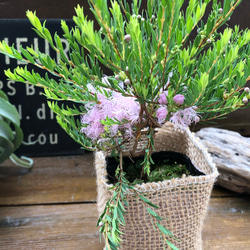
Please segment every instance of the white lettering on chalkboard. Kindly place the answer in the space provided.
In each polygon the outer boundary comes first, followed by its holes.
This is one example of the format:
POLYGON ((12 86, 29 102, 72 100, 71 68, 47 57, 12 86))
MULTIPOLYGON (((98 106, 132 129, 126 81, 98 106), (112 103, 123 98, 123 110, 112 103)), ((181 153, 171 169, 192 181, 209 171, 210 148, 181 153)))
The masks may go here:
MULTIPOLYGON (((19 87, 20 84, 15 82, 11 80, 7 80, 0 79, 0 89, 4 89, 5 93, 12 98, 16 96, 20 97, 19 101, 14 104, 16 108, 21 120, 25 123, 32 124, 40 121, 43 122, 47 120, 54 120, 56 116, 53 111, 48 108, 46 104, 46 100, 44 99, 37 104, 33 105, 31 109, 26 109, 26 104, 32 102, 29 100, 32 100, 38 96, 43 95, 43 93, 39 87, 39 89, 33 85, 29 84, 24 84, 24 87, 19 87)), ((51 56, 58 64, 60 61, 60 53, 56 53, 50 46, 49 42, 46 40, 40 41, 38 37, 25 37, 7 38, 7 37, 3 39, 7 45, 15 44, 15 49, 19 52, 21 52, 21 47, 25 48, 28 46, 32 48, 36 51, 40 51, 45 54, 51 56)), ((53 145, 57 145, 59 142, 59 137, 58 133, 42 131, 36 132, 31 129, 28 133, 24 133, 24 141, 28 143, 44 146, 48 144, 53 145)), ((5 62, 6 68, 11 67, 11 71, 15 67, 20 65, 21 66, 28 64, 24 61, 18 61, 11 59, 7 55, 3 59, 3 65, 5 62)), ((64 38, 60 38, 63 46, 63 51, 66 57, 69 58, 69 42, 64 38)), ((40 63, 38 59, 36 63, 40 63)))
MULTIPOLYGON (((5 64, 8 65, 10 64, 10 58, 7 56, 5 56, 5 64)), ((9 45, 9 39, 8 38, 4 38, 5 43, 8 45, 9 45)))
POLYGON ((40 120, 45 120, 46 118, 45 104, 43 102, 41 109, 40 107, 37 111, 37 118, 40 120))
POLYGON ((20 103, 19 106, 18 104, 16 108, 19 115, 20 119, 22 119, 22 106, 20 103))
MULTIPOLYGON (((50 46, 48 41, 47 40, 43 40, 45 41, 45 46, 44 50, 45 54, 49 55, 50 53, 50 46)), ((39 45, 38 38, 34 38, 34 42, 33 43, 35 52, 36 50, 37 52, 39 48, 41 50, 41 46, 39 47, 39 45)))
POLYGON ((49 140, 50 144, 58 144, 58 134, 54 134, 53 136, 53 134, 49 134, 49 140), (54 139, 53 137, 54 135, 54 139))
MULTIPOLYGON (((21 53, 20 47, 23 46, 21 47, 26 47, 21 45, 23 44, 21 43, 26 43, 28 42, 28 38, 24 37, 22 38, 16 38, 16 49, 19 50, 17 51, 21 53)), ((18 59, 17 64, 19 65, 23 65, 28 63, 24 61, 19 61, 18 59)))
POLYGON ((50 117, 52 121, 54 118, 55 118, 54 113, 50 108, 50 117))
POLYGON ((45 145, 46 143, 46 135, 42 133, 42 135, 41 133, 38 137, 38 143, 41 145, 45 145))
MULTIPOLYGON (((4 92, 9 96, 13 96, 16 95, 16 90, 14 86, 12 85, 15 85, 15 81, 10 81, 12 80, 8 81, 7 82, 6 87, 7 85, 8 90, 4 92)), ((4 84, 1 80, 0 82, 0 89, 3 89, 4 85, 4 84)))
MULTIPOLYGON (((40 120, 44 120, 48 118, 46 115, 46 107, 45 103, 42 103, 40 108, 38 108, 36 114, 38 119, 40 120)), ((49 113, 50 117, 48 117, 52 120, 55 118, 54 113, 51 109, 49 113)))
MULTIPOLYGON (((62 45, 63 43, 64 45, 64 50, 63 50, 65 55, 67 59, 69 59, 67 55, 68 55, 69 49, 69 44, 67 40, 63 38, 61 38, 62 45)), ((57 53, 57 61, 58 65, 60 61, 60 55, 61 54, 57 53)))
MULTIPOLYGON (((4 92, 9 96, 13 96, 16 95, 16 90, 14 86, 12 86, 16 84, 15 83, 14 81, 7 81, 7 84, 6 85, 8 89, 9 90, 4 92)), ((3 89, 4 85, 4 84, 1 80, 0 82, 0 89, 3 89)))
MULTIPOLYGON (((45 54, 50 55, 50 46, 48 41, 46 40, 44 40, 44 49, 41 48, 41 44, 39 45, 37 37, 33 38, 33 40, 31 41, 26 37, 18 37, 14 42, 15 45, 18 52, 21 52, 20 47, 26 47, 29 43, 29 46, 34 48, 35 51, 38 51, 38 47, 41 52, 45 51, 44 52, 45 54), (27 45, 24 45, 24 43, 27 43, 27 45)), ((62 43, 65 44, 65 48, 66 47, 64 51, 67 52, 69 51, 69 47, 68 43, 66 39, 62 39, 62 43)), ((7 56, 5 56, 5 63, 6 65, 10 65, 10 58, 7 56)), ((21 61, 17 61, 17 64, 19 65, 28 64, 25 62, 21 61)), ((9 44, 9 38, 4 38, 4 42, 5 41, 8 46, 9 44)))
POLYGON ((7 95, 12 96, 14 96, 16 94, 16 90, 13 85, 16 83, 13 81, 8 81, 7 84, 7 86, 10 91, 7 92, 7 95))
MULTIPOLYGON (((44 49, 41 48, 41 43, 39 46, 39 41, 37 37, 33 38, 33 40, 31 41, 26 37, 18 37, 14 43, 15 45, 16 43, 16 50, 17 48, 18 52, 21 52, 20 47, 27 47, 23 44, 25 43, 29 44, 29 46, 33 47, 35 51, 38 51, 38 49, 48 55, 50 55, 50 45, 48 41, 46 40, 44 40, 44 49)), ((68 60, 69 44, 66 38, 61 38, 61 42, 62 42, 64 48, 63 50, 66 57, 68 60)), ((5 56, 5 63, 6 65, 10 65, 10 58, 7 56, 5 56)), ((57 63, 61 62, 60 61, 60 55, 61 54, 57 53, 56 54, 57 63)), ((21 61, 17 61, 18 66, 19 65, 23 65, 28 63, 27 62, 21 61)), ((5 41, 8 46, 9 44, 9 38, 4 38, 4 42, 5 41)))
POLYGON ((37 144, 35 143, 37 143, 41 145, 45 145, 47 143, 52 144, 50 145, 57 144, 58 144, 58 135, 57 133, 53 134, 51 133, 47 136, 43 133, 42 133, 37 136, 34 134, 30 134, 27 139, 27 143, 37 144))
POLYGON ((27 96, 31 96, 35 94, 35 86, 34 85, 26 84, 25 83, 26 89, 26 94, 27 96))

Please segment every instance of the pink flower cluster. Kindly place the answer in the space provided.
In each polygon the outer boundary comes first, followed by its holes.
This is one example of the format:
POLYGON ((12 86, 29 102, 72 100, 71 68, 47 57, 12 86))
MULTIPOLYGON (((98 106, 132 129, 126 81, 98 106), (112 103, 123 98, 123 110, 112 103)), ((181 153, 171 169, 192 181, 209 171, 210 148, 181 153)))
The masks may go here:
MULTIPOLYGON (((94 141, 99 140, 105 137, 116 137, 120 132, 128 138, 132 138, 134 130, 133 129, 135 124, 139 122, 140 106, 139 101, 138 103, 134 97, 126 97, 119 93, 112 91, 108 91, 108 96, 96 91, 92 85, 88 86, 92 93, 95 93, 97 97, 98 103, 86 104, 85 107, 87 112, 81 116, 81 121, 83 125, 81 132, 94 141), (115 122, 108 125, 103 125, 102 121, 107 121, 108 118, 114 120, 115 122), (118 120, 121 124, 115 124, 118 120)), ((189 126, 193 122, 197 123, 200 119, 196 111, 196 107, 192 107, 180 109, 183 104, 185 99, 184 95, 178 94, 173 97, 173 102, 180 108, 177 112, 171 114, 169 120, 170 122, 184 126, 189 126)), ((165 91, 160 94, 158 99, 159 107, 156 111, 156 118, 159 124, 164 124, 166 121, 169 113, 168 108, 168 91, 165 91)))
POLYGON ((174 123, 175 124, 181 125, 185 127, 189 126, 193 122, 197 123, 200 121, 200 117, 198 116, 196 111, 196 107, 188 107, 190 108, 182 109, 181 109, 174 113, 172 115, 170 118, 170 122, 174 123))
POLYGON ((167 100, 168 92, 169 91, 165 91, 159 95, 158 104, 159 102, 160 106, 156 111, 156 117, 158 121, 159 124, 163 124, 165 121, 168 114, 167 105, 165 105, 169 102, 167 100))
MULTIPOLYGON (((196 107, 188 107, 190 108, 181 109, 176 112, 171 114, 170 118, 170 122, 184 126, 189 126, 192 122, 196 123, 200 121, 200 117, 197 115, 196 111, 196 107)), ((167 116, 169 112, 168 113, 168 108, 166 104, 168 104, 167 97, 169 92, 165 91, 163 93, 159 95, 158 104, 159 102, 160 106, 157 110, 156 113, 156 117, 159 124, 164 124, 166 121, 167 116)), ((173 102, 179 106, 183 105, 185 98, 182 94, 178 94, 173 97, 173 102)))
POLYGON ((159 95, 159 97, 158 102, 163 105, 163 104, 167 104, 168 102, 167 101, 168 91, 165 91, 159 95))
POLYGON ((173 101, 178 105, 182 105, 184 103, 185 97, 183 95, 179 94, 178 94, 174 96, 173 101))
POLYGON ((102 134, 106 132, 105 127, 101 122, 101 120, 106 120, 106 118, 114 118, 121 122, 124 120, 128 121, 123 123, 123 125, 113 124, 108 127, 108 135, 112 137, 118 134, 118 130, 123 131, 127 137, 131 137, 133 134, 132 126, 139 120, 140 105, 134 98, 130 97, 125 97, 121 94, 116 92, 111 92, 110 98, 98 92, 97 97, 99 102, 98 104, 86 105, 87 113, 82 115, 81 120, 82 124, 85 125, 81 130, 86 136, 93 140, 97 140, 100 139, 102 134))

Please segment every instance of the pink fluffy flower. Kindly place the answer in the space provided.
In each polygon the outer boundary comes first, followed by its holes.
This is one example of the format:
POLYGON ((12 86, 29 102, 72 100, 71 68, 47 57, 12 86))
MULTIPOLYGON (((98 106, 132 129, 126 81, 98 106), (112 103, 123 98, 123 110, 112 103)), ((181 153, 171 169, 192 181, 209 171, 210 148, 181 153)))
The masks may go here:
POLYGON ((82 128, 81 131, 81 132, 86 134, 86 136, 87 136, 93 140, 97 140, 100 135, 100 134, 104 132, 104 127, 101 122, 101 120, 105 118, 103 113, 102 113, 98 107, 98 105, 94 105, 96 106, 92 106, 86 114, 82 115, 81 119, 81 123, 83 124, 87 124, 87 126, 82 128))
POLYGON ((156 112, 156 116, 158 120, 159 123, 162 124, 164 123, 168 113, 168 111, 166 107, 161 106, 161 107, 158 108, 156 112))
POLYGON ((196 110, 195 112, 196 107, 190 107, 185 109, 177 111, 178 112, 173 113, 170 119, 170 122, 186 127, 190 125, 193 121, 194 122, 196 123, 200 121, 200 117, 197 115, 196 110))
POLYGON ((182 105, 184 103, 185 97, 183 95, 179 94, 178 94, 174 96, 173 101, 178 105, 182 105))
POLYGON ((168 103, 167 100, 168 91, 164 91, 163 93, 159 95, 158 103, 159 102, 161 104, 167 104, 168 103))
POLYGON ((103 133, 107 133, 107 130, 110 136, 114 136, 117 135, 119 130, 123 132, 126 136, 131 137, 133 133, 133 125, 139 120, 140 106, 138 102, 134 98, 130 97, 124 97, 121 93, 112 92, 110 96, 108 97, 100 93, 97 94, 98 104, 89 104, 85 106, 87 113, 83 114, 81 118, 81 121, 84 126, 81 130, 86 136, 93 140, 97 140, 101 138, 103 133), (105 126, 101 122, 101 120, 105 120, 107 118, 112 118, 117 120, 123 123, 122 125, 114 124, 109 125, 105 131, 105 126), (122 121, 126 120, 126 122, 122 121))

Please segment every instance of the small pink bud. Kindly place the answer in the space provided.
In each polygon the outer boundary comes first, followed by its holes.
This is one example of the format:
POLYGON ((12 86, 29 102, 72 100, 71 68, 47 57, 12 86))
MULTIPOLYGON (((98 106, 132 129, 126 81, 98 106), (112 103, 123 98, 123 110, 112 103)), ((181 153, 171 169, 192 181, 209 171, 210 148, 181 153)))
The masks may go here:
POLYGON ((179 94, 178 94, 174 96, 173 101, 178 105, 182 105, 184 103, 185 97, 183 95, 179 94))
POLYGON ((247 93, 249 93, 250 90, 249 87, 247 87, 243 90, 247 93))
POLYGON ((124 40, 125 42, 129 42, 131 40, 131 36, 128 34, 124 36, 124 40))
POLYGON ((168 93, 167 91, 163 91, 165 92, 159 95, 159 99, 158 100, 159 104, 167 104, 168 103, 166 95, 167 97, 168 93))
POLYGON ((129 79, 125 79, 124 82, 125 85, 129 85, 130 84, 130 80, 129 79))
POLYGON ((221 15, 223 13, 223 9, 221 8, 219 8, 218 11, 221 15))
POLYGON ((115 79, 118 81, 120 79, 119 75, 115 75, 115 79))
POLYGON ((200 121, 200 117, 199 116, 195 116, 194 120, 195 124, 199 122, 200 121))
POLYGON ((244 97, 242 100, 244 104, 247 104, 248 102, 248 98, 244 97))
POLYGON ((159 107, 156 112, 156 116, 160 122, 164 122, 162 121, 165 120, 167 116, 168 112, 166 108, 164 107, 159 107))

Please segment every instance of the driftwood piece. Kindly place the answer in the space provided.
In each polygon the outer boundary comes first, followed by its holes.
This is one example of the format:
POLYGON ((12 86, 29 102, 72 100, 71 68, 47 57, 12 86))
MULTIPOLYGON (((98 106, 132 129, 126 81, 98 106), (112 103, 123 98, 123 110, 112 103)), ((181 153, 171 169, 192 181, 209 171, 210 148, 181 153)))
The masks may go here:
POLYGON ((211 128, 203 128, 195 134, 200 138, 200 140, 207 148, 213 159, 213 160, 217 167, 220 174, 216 183, 216 184, 226 188, 233 191, 240 193, 250 193, 250 138, 244 137, 238 133, 223 129, 211 128))

